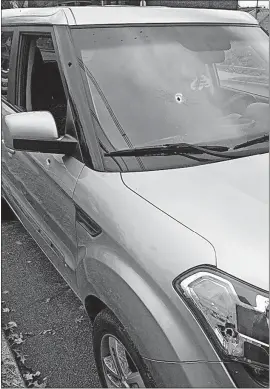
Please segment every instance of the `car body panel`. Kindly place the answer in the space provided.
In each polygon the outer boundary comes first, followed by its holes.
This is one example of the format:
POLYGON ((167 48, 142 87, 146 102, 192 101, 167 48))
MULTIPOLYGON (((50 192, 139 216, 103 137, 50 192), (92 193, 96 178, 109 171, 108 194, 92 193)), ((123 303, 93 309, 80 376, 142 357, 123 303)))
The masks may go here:
POLYGON ((170 388, 183 387, 187 388, 191 387, 196 388, 234 388, 235 386, 229 375, 225 373, 223 362, 218 362, 192 361, 179 363, 156 361, 144 359, 144 361, 152 375, 156 378, 157 383, 157 387, 166 387, 170 388))
POLYGON ((162 286, 172 282, 176 276, 190 268, 203 264, 215 265, 216 261, 214 249, 208 241, 184 226, 168 217, 151 204, 147 202, 128 189, 123 183, 120 173, 109 173, 97 172, 85 167, 81 173, 77 183, 73 198, 75 202, 90 217, 116 242, 135 260, 136 264, 149 274, 162 286), (190 248, 189 239, 196 241, 197 247, 190 248), (170 263, 170 269, 168 269, 167 263, 170 263), (159 224, 160 228, 156 228, 159 224))
POLYGON ((136 193, 176 220, 204 237, 211 242, 215 249, 217 257, 217 267, 245 281, 265 290, 269 290, 269 248, 268 244, 269 234, 268 206, 269 194, 269 154, 263 154, 233 160, 189 168, 143 173, 128 173, 122 174, 123 180, 128 187, 136 193))
MULTIPOLYGON (((72 199, 74 189, 78 178, 83 166, 83 164, 74 158, 51 154, 30 152, 17 151, 11 154, 2 142, 2 164, 4 173, 20 199, 21 206, 36 218, 40 229, 47 237, 59 255, 58 267, 69 277, 71 282, 76 280, 75 273, 75 260, 77 253, 76 231, 75 226, 76 211, 72 199)), ((5 108, 2 111, 2 124, 5 130, 6 125, 4 119, 5 115, 13 110, 5 108)))
POLYGON ((25 8, 19 9, 19 15, 17 9, 14 13, 14 9, 5 9, 2 14, 2 24, 15 25, 24 25, 28 24, 43 25, 66 25, 70 23, 75 23, 74 18, 72 14, 68 8, 65 9, 61 8, 54 8, 45 7, 41 8, 38 8, 38 12, 36 8, 25 8))
POLYGON ((90 12, 86 12, 85 7, 72 7, 38 8, 20 9, 18 15, 18 10, 9 9, 2 12, 2 25, 9 24, 39 24, 68 25, 72 26, 81 25, 117 25, 121 24, 170 23, 182 23, 189 24, 196 23, 243 24, 258 25, 258 21, 252 16, 245 12, 228 10, 208 9, 200 10, 192 8, 141 7, 104 7, 92 6, 90 12))
POLYGON ((79 249, 77 276, 82 301, 91 293, 96 296, 112 309, 134 338, 144 356, 169 360, 197 359, 199 354, 201 359, 217 358, 209 344, 207 339, 202 331, 198 331, 197 322, 192 316, 173 288, 172 282, 179 274, 192 267, 202 264, 215 265, 216 260, 214 248, 203 238, 166 215, 124 186, 119 173, 109 173, 95 172, 85 166, 78 180, 74 194, 74 202, 102 228, 102 234, 94 239, 77 221, 78 251, 79 249), (190 345, 190 338, 201 337, 193 349, 190 345), (193 326, 180 324, 194 319, 193 326), (154 337, 151 342, 148 337, 154 337), (200 346, 205 342, 205 348, 200 346), (159 338, 159 342, 154 341, 159 338))

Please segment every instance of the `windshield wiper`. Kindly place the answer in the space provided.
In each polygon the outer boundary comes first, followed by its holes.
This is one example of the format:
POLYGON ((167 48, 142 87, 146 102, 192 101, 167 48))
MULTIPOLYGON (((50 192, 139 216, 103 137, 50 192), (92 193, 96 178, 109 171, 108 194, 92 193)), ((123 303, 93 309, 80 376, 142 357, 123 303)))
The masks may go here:
MULTIPOLYGON (((230 149, 225 146, 210 146, 205 145, 203 146, 199 146, 187 143, 176 143, 172 144, 166 144, 153 146, 137 147, 109 152, 104 154, 104 156, 111 156, 109 157, 118 156, 139 156, 143 157, 150 156, 180 155, 185 155, 191 157, 190 154, 203 154, 230 159, 235 157, 222 154, 230 149)), ((205 159, 200 159, 203 161, 205 159)))
POLYGON ((237 145, 233 148, 233 150, 237 150, 238 149, 243 148, 260 143, 262 143, 268 141, 269 141, 269 134, 264 134, 264 135, 248 141, 242 143, 237 145))

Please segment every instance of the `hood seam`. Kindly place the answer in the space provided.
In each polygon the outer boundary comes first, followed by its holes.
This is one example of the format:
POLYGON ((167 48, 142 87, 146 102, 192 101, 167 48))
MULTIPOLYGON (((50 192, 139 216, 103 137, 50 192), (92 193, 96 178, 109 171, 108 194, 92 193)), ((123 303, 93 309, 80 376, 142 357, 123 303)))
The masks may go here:
POLYGON ((216 250, 213 244, 206 238, 197 232, 181 222, 151 202, 131 188, 126 184, 124 180, 121 172, 120 171, 120 176, 123 183, 126 188, 154 207, 161 212, 169 217, 181 225, 197 235, 210 244, 214 251, 215 259, 215 265, 217 268, 217 255, 216 250))

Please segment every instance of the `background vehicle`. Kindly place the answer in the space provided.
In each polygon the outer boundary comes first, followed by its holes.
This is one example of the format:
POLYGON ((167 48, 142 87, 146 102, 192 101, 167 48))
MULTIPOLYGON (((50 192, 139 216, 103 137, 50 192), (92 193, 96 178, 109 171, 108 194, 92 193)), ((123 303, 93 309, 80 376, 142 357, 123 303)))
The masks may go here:
POLYGON ((266 87, 269 75, 268 40, 253 18, 244 13, 157 8, 70 7, 66 8, 11 10, 3 12, 2 43, 12 42, 4 63, 8 78, 2 100, 2 193, 29 232, 82 301, 93 323, 94 351, 102 385, 121 387, 251 387, 268 385, 268 236, 268 162, 269 98, 266 87))

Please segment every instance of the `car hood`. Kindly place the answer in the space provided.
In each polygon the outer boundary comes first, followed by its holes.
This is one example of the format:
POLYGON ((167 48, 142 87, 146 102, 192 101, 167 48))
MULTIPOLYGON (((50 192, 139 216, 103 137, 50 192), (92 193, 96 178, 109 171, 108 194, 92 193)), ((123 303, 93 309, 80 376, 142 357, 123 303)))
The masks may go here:
POLYGON ((123 181, 126 186, 159 209, 205 238, 215 247, 218 268, 247 282, 267 290, 269 289, 269 225, 268 221, 269 213, 268 209, 269 197, 269 154, 262 154, 233 160, 194 167, 177 169, 122 174, 123 181))

